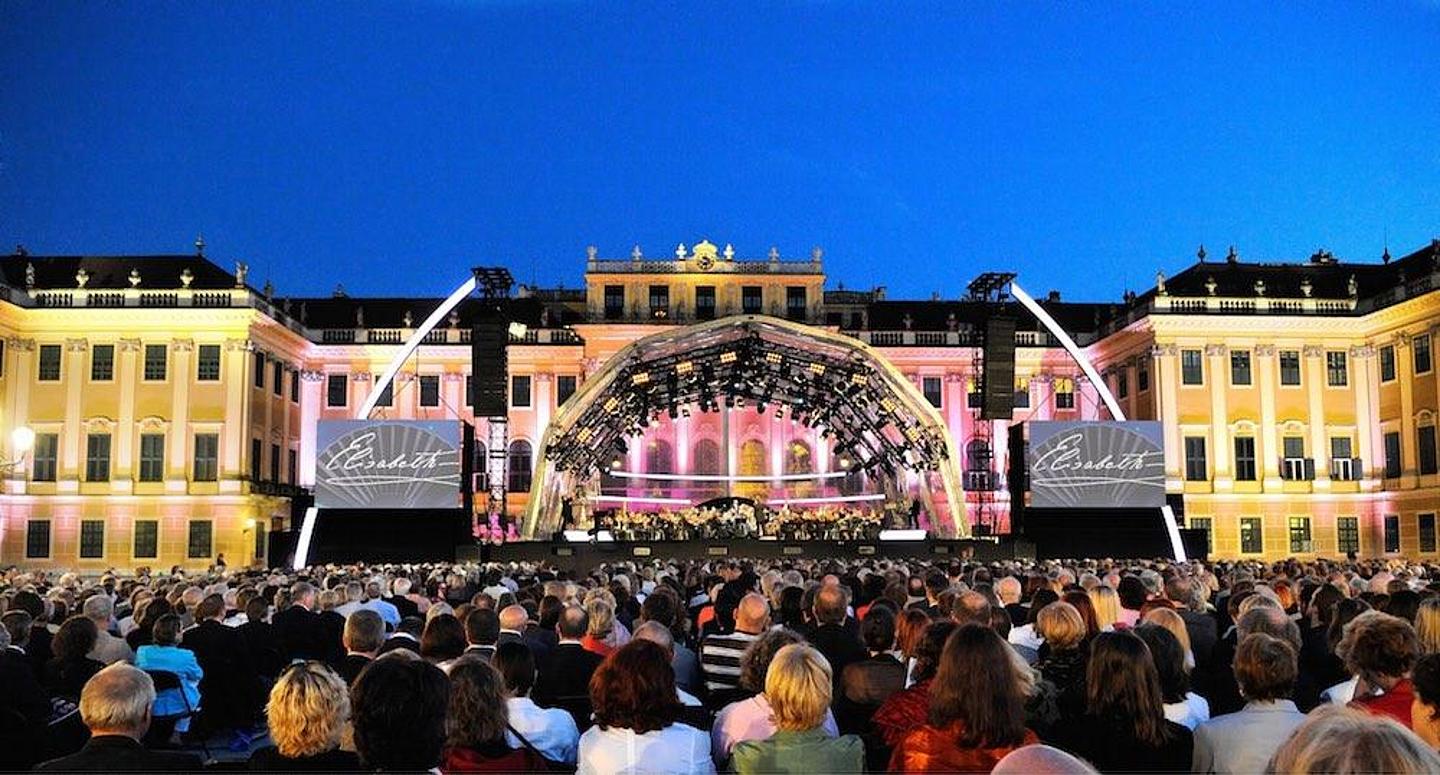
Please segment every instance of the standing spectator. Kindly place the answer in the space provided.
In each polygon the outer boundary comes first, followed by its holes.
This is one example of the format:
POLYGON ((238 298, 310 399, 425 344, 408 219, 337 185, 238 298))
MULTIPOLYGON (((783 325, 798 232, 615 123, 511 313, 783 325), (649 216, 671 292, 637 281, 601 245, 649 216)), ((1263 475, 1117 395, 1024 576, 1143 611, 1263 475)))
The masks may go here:
POLYGON ((694 728, 677 722, 683 710, 676 693, 673 672, 668 663, 668 655, 659 645, 646 641, 634 641, 619 649, 602 663, 591 679, 590 690, 596 725, 582 735, 579 743, 578 772, 584 775, 654 772, 713 774, 708 735, 694 728))
POLYGON ((1195 665, 1208 664, 1213 649, 1218 639, 1217 622, 1213 614, 1206 610, 1205 586, 1193 579, 1175 574, 1165 581, 1165 596, 1177 606, 1177 613, 1186 627, 1195 665))
POLYGON ((1194 734, 1193 771, 1197 773, 1250 773, 1262 771, 1276 750, 1305 719, 1289 696, 1293 692, 1297 674, 1297 655, 1291 643, 1263 633, 1247 635, 1237 648, 1234 665, 1234 672, 1247 703, 1241 711, 1220 716, 1199 725, 1194 734))
POLYGON ((82 605, 82 614, 96 625, 97 633, 97 640, 89 655, 90 658, 107 665, 120 661, 134 663, 134 653, 124 639, 111 634, 109 630, 115 625, 113 603, 105 593, 101 592, 87 598, 82 605))
POLYGON ((1409 728, 1411 722, 1411 707, 1414 699, 1413 688, 1408 676, 1419 655, 1420 645, 1413 628, 1406 620, 1376 611, 1369 611, 1358 616, 1346 626, 1336 653, 1344 660, 1347 670, 1360 679, 1351 705, 1360 709, 1392 718, 1409 728))
POLYGON ((202 764, 199 757, 190 753, 148 751, 140 744, 150 727, 152 710, 156 695, 152 679, 141 670, 124 663, 116 663, 102 670, 85 685, 80 697, 80 715, 91 735, 89 740, 78 753, 47 762, 35 769, 42 772, 198 771, 202 764))
POLYGON ((569 765, 576 763, 579 732, 573 718, 565 710, 540 708, 529 696, 536 678, 535 660, 528 647, 518 641, 499 645, 492 662, 504 681, 510 729, 506 741, 513 747, 520 747, 527 743, 551 761, 569 765))
POLYGON ((205 732, 228 730, 233 732, 232 747, 236 750, 248 750, 252 739, 245 731, 256 723, 264 693, 259 675, 245 646, 243 636, 234 628, 226 627, 221 621, 224 615, 223 597, 213 593, 202 599, 193 610, 197 625, 184 632, 181 643, 182 647, 193 652, 204 677, 198 688, 207 701, 201 717, 205 732))
POLYGON ((446 736, 446 725, 450 686, 444 673, 428 662, 403 654, 378 658, 360 674, 350 692, 355 746, 363 766, 372 770, 397 771, 431 771, 440 765, 446 736))
POLYGON ((823 727, 831 703, 833 684, 830 668, 823 655, 809 645, 791 644, 780 649, 770 663, 765 680, 765 697, 769 700, 776 730, 768 739, 743 741, 733 746, 732 767, 736 773, 799 773, 804 772, 861 773, 864 766, 864 748, 859 738, 851 735, 836 738, 823 727))
POLYGON ((499 618, 493 609, 481 609, 471 610, 464 619, 464 637, 467 644, 464 650, 466 654, 476 655, 488 661, 494 655, 500 634, 500 625, 499 618))
POLYGON ((872 717, 872 722, 884 745, 892 748, 898 745, 910 731, 924 724, 928 720, 931 697, 930 689, 940 663, 942 652, 949 637, 957 628, 953 621, 941 620, 931 623, 926 629, 916 649, 916 660, 912 674, 915 682, 912 686, 891 696, 872 717))
POLYGON ((46 726, 51 713, 51 704, 23 652, 10 647, 11 632, 8 626, 0 627, 0 688, 0 709, 11 722, 0 726, 0 770, 27 770, 43 757, 47 731, 46 726))
MULTIPOLYGON (((716 716, 711 730, 712 756, 717 763, 727 762, 734 745, 743 741, 769 739, 776 731, 775 718, 769 701, 764 692, 767 670, 777 652, 786 646, 805 642, 802 636, 788 628, 768 629, 749 644, 743 655, 740 668, 739 689, 749 696, 726 705, 716 716)), ((830 737, 838 737, 838 724, 828 708, 821 726, 830 737)))
MULTIPOLYGON (((181 680, 179 689, 169 690, 156 696, 154 712, 156 716, 171 716, 185 713, 187 709, 199 709, 201 700, 200 683, 204 675, 194 652, 179 647, 181 623, 176 614, 167 614, 155 622, 152 632, 153 643, 141 647, 137 652, 136 666, 145 671, 161 671, 175 674, 181 680)), ((176 723, 174 729, 182 733, 189 730, 191 718, 182 716, 176 723)))
POLYGON ((291 606, 273 614, 272 622, 281 656, 284 662, 299 659, 325 660, 330 652, 324 625, 315 611, 318 597, 315 587, 307 582, 298 582, 290 588, 291 606))
POLYGON ((701 643, 699 658, 710 708, 719 708, 738 698, 741 660, 747 647, 769 627, 769 605, 762 595, 751 593, 741 598, 733 613, 734 626, 731 632, 708 635, 701 643))
POLYGON ((989 628, 971 624, 961 627, 947 639, 933 684, 927 724, 907 734, 893 752, 889 769, 893 772, 920 772, 989 771, 1001 758, 1018 747, 1039 742, 1038 737, 1025 727, 1025 705, 1029 685, 1019 658, 999 635, 989 628))
POLYGON ((1105 585, 1099 585, 1089 590, 1088 594, 1098 623, 1102 632, 1109 632, 1115 630, 1115 624, 1121 620, 1121 612, 1120 601, 1114 589, 1105 585))
POLYGON ((400 619, 410 616, 420 616, 422 613, 416 601, 409 596, 412 586, 411 580, 404 576, 398 576, 391 584, 392 595, 383 599, 395 608, 398 613, 400 619))
POLYGON ((346 653, 338 667, 338 673, 347 685, 352 685, 360 672, 376 658, 384 641, 385 626, 379 615, 373 611, 358 611, 347 619, 342 639, 346 653))
POLYGON ((354 771, 359 769, 359 760, 355 752, 340 750, 341 739, 350 717, 349 690, 341 678, 327 666, 314 662, 295 663, 283 673, 270 692, 266 712, 272 745, 258 749, 249 757, 249 769, 276 771, 322 770, 327 771, 354 771))
POLYGON ((1087 705, 1085 714, 1060 726, 1055 736, 1062 747, 1091 762, 1102 771, 1135 770, 1187 772, 1192 764, 1193 740, 1190 730, 1165 718, 1158 674, 1144 642, 1130 632, 1101 633, 1092 644, 1086 675, 1087 705))
POLYGON ((1392 719, 1331 705, 1312 712, 1305 721, 1278 749, 1266 768, 1266 772, 1293 775, 1321 775, 1331 773, 1403 773, 1411 775, 1440 772, 1440 756, 1422 740, 1392 719))
POLYGON ((845 626, 848 597, 844 588, 838 585, 824 585, 816 591, 813 609, 817 625, 810 637, 811 642, 825 657, 833 672, 834 693, 839 694, 839 681, 846 667, 867 657, 864 646, 845 626))
POLYGON ((68 618, 61 626, 52 641, 52 659, 46 664, 43 676, 44 687, 52 696, 78 700, 85 683, 103 668, 104 664, 87 656, 92 651, 97 638, 97 629, 93 621, 82 616, 68 618))
POLYGON ((451 691, 445 725, 446 737, 441 769, 446 772, 546 772, 548 766, 544 758, 528 746, 515 747, 507 741, 507 730, 510 726, 503 679, 488 660, 472 654, 457 660, 450 670, 451 691))

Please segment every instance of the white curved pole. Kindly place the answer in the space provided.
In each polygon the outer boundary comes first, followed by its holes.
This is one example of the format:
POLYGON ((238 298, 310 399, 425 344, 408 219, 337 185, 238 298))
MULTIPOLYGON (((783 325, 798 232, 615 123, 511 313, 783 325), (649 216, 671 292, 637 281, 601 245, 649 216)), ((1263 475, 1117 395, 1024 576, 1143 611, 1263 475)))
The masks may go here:
MULTIPOLYGON (((1123 422, 1126 418, 1117 401, 1093 365, 1070 336, 1029 294, 1012 279, 1010 286, 1011 293, 1051 334, 1055 336, 1085 374, 1106 405, 1114 420, 1123 422)), ((1179 562, 1187 561, 1186 555, 1172 508, 1167 503, 1161 509, 1175 560, 1179 562)))

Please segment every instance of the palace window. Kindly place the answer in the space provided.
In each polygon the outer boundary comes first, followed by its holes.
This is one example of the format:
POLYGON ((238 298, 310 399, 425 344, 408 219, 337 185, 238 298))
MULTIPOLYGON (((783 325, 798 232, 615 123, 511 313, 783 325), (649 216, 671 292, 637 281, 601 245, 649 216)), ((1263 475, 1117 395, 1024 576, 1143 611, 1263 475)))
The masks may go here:
POLYGON ((697 286, 696 291, 696 320, 712 320, 716 318, 716 286, 697 286))
POLYGON ((1299 351, 1288 350, 1279 352, 1280 382, 1282 386, 1299 386, 1301 382, 1301 376, 1300 355, 1299 351))
POLYGON ((1393 345, 1384 345, 1379 350, 1379 361, 1380 377, 1382 382, 1388 382, 1396 379, 1396 364, 1395 349, 1393 345))
POLYGON ((620 320, 624 318, 625 298, 625 289, 623 285, 606 285, 604 289, 604 316, 606 320, 620 320))
POLYGON ((263 389, 265 385, 265 373, 266 357, 263 352, 255 352, 253 358, 253 383, 254 387, 263 389))
POLYGON ((85 477, 87 482, 100 482, 109 481, 110 477, 111 457, 111 436, 107 433, 92 433, 87 435, 87 447, 85 477))
POLYGON ((940 377, 928 377, 922 377, 922 390, 925 397, 930 404, 937 409, 942 408, 943 400, 943 383, 940 377))
POLYGON ((261 480, 261 476, 263 460, 263 443, 261 439, 256 438, 252 438, 250 449, 250 462, 249 469, 251 482, 257 482, 261 480))
POLYGON ((81 520, 80 525, 79 555, 80 559, 99 559, 104 557, 104 542, 105 522, 101 520, 81 520))
POLYGON ((670 317, 669 289, 668 285, 650 285, 649 290, 649 302, 651 317, 655 319, 666 319, 670 317))
POLYGON ((1127 398, 1129 391, 1127 371, 1122 370, 1117 373, 1116 382, 1117 394, 1118 398, 1127 398))
POLYGON ((134 532, 132 550, 135 559, 153 559, 158 557, 158 520, 139 520, 134 523, 134 532))
POLYGON ((270 446, 270 455, 268 460, 269 482, 280 482, 280 475, 281 449, 279 445, 272 443, 270 446))
POLYGON ((1030 402, 1029 380, 1021 378, 1016 380, 1013 402, 1014 408, 1030 408, 1030 402))
POLYGON ((144 349, 143 377, 144 381, 162 381, 167 378, 168 350, 166 344, 145 344, 144 349))
POLYGON ((438 407, 440 403, 440 375, 429 374, 419 376, 420 393, 419 401, 421 407, 438 407))
POLYGON ((50 554, 51 534, 51 523, 47 520, 28 520, 26 524, 26 559, 33 559, 49 558, 50 554))
POLYGON ((1251 436, 1238 436, 1234 438, 1235 461, 1235 480, 1240 481, 1256 481, 1257 477, 1255 438, 1251 436))
POLYGON ((1384 553, 1395 553, 1400 551, 1400 528, 1398 515, 1385 515, 1383 521, 1383 529, 1384 553))
POLYGON ((1240 535, 1240 552, 1247 554, 1258 554, 1263 553, 1263 517, 1241 517, 1239 521, 1240 535))
POLYGON ((1206 441, 1204 437, 1190 436, 1184 438, 1186 481, 1206 481, 1208 477, 1208 465, 1206 453, 1206 441))
POLYGON ((1313 551, 1310 519, 1306 517, 1290 517, 1288 521, 1290 553, 1307 553, 1313 551))
POLYGON ((290 484, 298 484, 298 458, 296 449, 287 449, 287 475, 286 482, 290 484))
POLYGON ((108 382, 114 378, 114 354, 115 350, 113 344, 94 344, 91 349, 91 380, 98 382, 108 382))
POLYGON ((474 380, 472 374, 466 374, 464 379, 465 383, 464 388, 464 405, 473 409, 474 405, 474 380))
POLYGON ((192 559, 208 558, 212 556, 213 550, 213 522, 209 520, 194 520, 189 523, 187 542, 187 558, 192 559))
POLYGON ((194 436, 194 452, 192 478, 197 482, 213 482, 217 480, 218 474, 218 434, 212 433, 201 433, 194 436))
POLYGON ((1342 554, 1359 553, 1360 549, 1360 543, 1358 523, 1358 517, 1337 517, 1337 551, 1342 554))
POLYGON ((1436 430, 1434 425, 1417 427, 1417 441, 1418 447, 1417 452, 1419 471, 1421 475, 1435 474, 1440 471, 1440 467, 1437 463, 1436 430))
POLYGON ((1353 457, 1352 439, 1347 436, 1330 438, 1330 460, 1331 478, 1342 481, 1350 481, 1357 480, 1360 476, 1358 461, 1353 457))
POLYGON ((1056 409, 1075 409, 1074 381, 1070 379, 1062 378, 1054 380, 1054 397, 1056 409))
POLYGON ((1437 551, 1436 522, 1436 515, 1432 513, 1425 513, 1417 515, 1419 546, 1419 551, 1428 553, 1437 551))
POLYGON ((786 286, 786 315, 789 320, 804 322, 807 317, 807 308, 806 289, 802 286, 786 286))
POLYGON ((742 286, 742 313, 747 315, 752 314, 761 314, 763 311, 763 290, 761 286, 742 286))
POLYGON ((1431 342, 1429 334, 1413 337, 1412 344, 1414 363, 1414 373, 1419 374, 1424 374, 1432 371, 1431 342))
POLYGON ((1236 350, 1231 352, 1230 357, 1231 383, 1235 386, 1250 386, 1252 382, 1251 352, 1244 350, 1236 350))
POLYGON ((1137 391, 1141 393, 1147 392, 1150 387, 1150 382, 1148 369, 1144 368, 1137 369, 1137 391))
POLYGON ((557 406, 562 405, 576 392, 577 386, 577 377, 574 375, 558 375, 556 378, 556 402, 557 406))
POLYGON ((202 344, 197 347, 197 366, 196 377, 197 381, 219 381, 221 365, 221 346, 214 344, 202 344))
POLYGON ((1181 350, 1182 385, 1203 385, 1203 351, 1196 349, 1181 350))
POLYGON ((1348 374, 1347 353, 1343 351, 1326 351, 1327 385, 1333 387, 1342 387, 1348 385, 1348 374))
POLYGON ((32 480, 38 482, 56 482, 58 451, 58 434, 52 433, 38 433, 35 438, 35 442, 32 452, 32 480))
POLYGON ((531 489, 532 475, 532 448, 529 442, 522 440, 515 440, 509 447, 508 492, 527 492, 531 489))
POLYGON ((161 434, 141 434, 140 439, 140 454, 138 478, 142 482, 159 482, 164 480, 164 464, 165 436, 161 434))
POLYGON ((42 344, 39 348, 37 375, 37 380, 42 382, 59 381, 61 373, 61 346, 57 344, 42 344))
POLYGON ((376 407, 390 407, 393 405, 394 391, 394 382, 392 379, 381 392, 375 404, 376 407))
POLYGON ((285 367, 283 363, 279 361, 275 361, 272 365, 272 393, 277 396, 282 396, 284 391, 284 381, 285 367))
POLYGON ((527 408, 532 406, 531 389, 532 378, 528 375, 511 375, 511 407, 518 408, 527 408))
POLYGON ((1282 479, 1298 481, 1307 481, 1315 479, 1313 460, 1305 456, 1305 441, 1303 436, 1287 436, 1282 438, 1282 448, 1283 454, 1281 475, 1282 479))
POLYGON ((1383 436, 1383 440, 1385 459, 1385 478, 1397 478, 1401 476, 1402 470, 1401 436, 1400 432, 1385 432, 1383 436))

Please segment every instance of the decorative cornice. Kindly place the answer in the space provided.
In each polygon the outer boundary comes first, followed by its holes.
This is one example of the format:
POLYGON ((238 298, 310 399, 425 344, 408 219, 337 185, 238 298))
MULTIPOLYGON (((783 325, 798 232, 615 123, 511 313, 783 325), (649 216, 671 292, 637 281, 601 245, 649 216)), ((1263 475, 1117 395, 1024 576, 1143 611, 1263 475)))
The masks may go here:
POLYGON ((1322 346, 1316 345, 1303 345, 1302 352, 1305 357, 1324 357, 1325 350, 1322 346))
POLYGON ((117 350, 122 353, 131 352, 139 352, 142 346, 141 340, 137 338, 122 338, 117 341, 117 350))
POLYGON ((182 338, 177 338, 171 340, 171 348, 176 352, 192 352, 195 347, 194 339, 182 338))
POLYGON ((948 384, 959 384, 965 381, 965 375, 954 372, 947 372, 944 376, 944 381, 948 384))
POLYGON ((117 424, 115 420, 111 418, 100 416, 84 419, 81 424, 84 429, 87 433, 93 433, 112 432, 117 424))
POLYGON ((1222 344, 1208 344, 1205 348, 1205 355, 1215 357, 1213 356, 1218 356, 1222 357, 1228 354, 1228 349, 1226 345, 1222 344))
POLYGON ((225 347, 227 351, 255 351, 255 342, 248 338, 227 338, 225 341, 225 347))
POLYGON ((1261 344, 1255 346, 1254 351, 1257 358, 1264 357, 1264 358, 1273 357, 1276 355, 1277 348, 1272 344, 1261 344))
POLYGON ((323 382, 326 378, 326 373, 318 370, 310 369, 305 369, 300 372, 302 381, 309 382, 323 382))
POLYGON ((1349 348, 1348 352, 1350 357, 1357 359, 1361 359, 1373 357, 1376 353, 1376 348, 1371 345, 1367 344, 1365 345, 1353 346, 1349 348))
POLYGON ((535 382, 538 384, 547 384, 553 381, 553 374, 546 372, 539 372, 534 375, 535 382))
POLYGON ((1171 357, 1178 354, 1178 347, 1174 344, 1154 344, 1151 349, 1151 357, 1171 357))
POLYGON ((351 381, 358 383, 367 383, 371 381, 372 376, 370 372, 362 371, 351 373, 350 377, 351 381))
POLYGON ((167 429, 170 423, 164 418, 157 416, 148 416, 138 420, 138 425, 142 431, 162 431, 167 429))
POLYGON ((13 336, 5 338, 5 345, 11 349, 18 352, 30 352, 34 350, 36 343, 33 338, 24 338, 13 336))
POLYGON ((89 343, 87 339, 81 338, 67 338, 65 341, 67 351, 72 353, 79 352, 86 352, 89 348, 89 343))
POLYGON ((1396 332, 1395 341, 1398 347, 1403 348, 1408 348, 1411 343, 1412 335, 1407 332, 1396 332))
POLYGON ((465 375, 459 372, 445 372, 440 376, 443 383, 454 383, 463 382, 465 375))

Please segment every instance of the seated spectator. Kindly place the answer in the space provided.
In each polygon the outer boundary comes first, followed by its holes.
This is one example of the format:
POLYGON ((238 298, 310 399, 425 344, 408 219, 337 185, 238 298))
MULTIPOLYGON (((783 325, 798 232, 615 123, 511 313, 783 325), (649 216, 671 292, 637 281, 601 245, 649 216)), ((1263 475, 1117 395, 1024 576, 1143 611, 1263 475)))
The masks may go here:
POLYGON ((474 655, 486 660, 493 657, 501 633, 500 618, 493 609, 476 608, 468 612, 463 620, 466 645, 464 653, 468 655, 474 655))
POLYGON ((989 628, 971 624, 958 628, 947 640, 930 690, 931 700, 926 724, 908 733, 893 750, 889 768, 891 772, 920 772, 989 771, 1001 758, 1019 746, 1040 742, 1037 736, 1025 727, 1025 706, 1029 684, 1024 667, 1007 642, 989 628))
POLYGON ((589 684, 595 724, 581 736, 578 753, 579 773, 599 775, 650 772, 687 773, 714 773, 714 765, 710 757, 708 735, 694 728, 677 722, 683 710, 676 694, 673 671, 668 662, 668 656, 660 646, 647 641, 635 641, 617 650, 599 666, 589 684))
MULTIPOLYGON (((156 621, 152 629, 152 643, 137 649, 136 667, 147 672, 166 672, 175 674, 179 679, 181 688, 161 692, 155 699, 154 716, 178 716, 201 707, 200 683, 204 675, 194 652, 179 647, 181 623, 179 616, 167 613, 156 621)), ((182 733, 189 730, 191 719, 183 716, 175 723, 174 730, 182 733)))
POLYGON ((896 618, 896 647, 899 657, 906 668, 906 688, 914 683, 913 671, 917 648, 924 635, 925 630, 932 621, 922 608, 905 608, 896 618))
POLYGON ((134 652, 124 640, 110 633, 110 629, 115 626, 114 613, 114 605, 109 597, 103 591, 86 598, 82 606, 82 614, 96 625, 97 640, 88 656, 92 659, 106 665, 121 661, 134 663, 134 652))
POLYGON ((45 757, 47 725, 51 714, 51 703, 23 652, 10 647, 11 634, 8 626, 0 626, 0 688, 0 712, 11 722, 0 726, 0 770, 26 770, 45 757))
POLYGON ((127 643, 136 653, 141 646, 151 643, 154 623, 162 616, 173 613, 173 607, 165 597, 155 596, 142 601, 141 605, 136 614, 136 627, 125 636, 127 643))
POLYGON ((1306 718, 1289 698, 1294 689, 1297 672, 1297 655, 1291 643, 1263 633, 1247 635, 1236 650, 1234 673, 1247 703, 1241 711, 1220 716, 1199 725, 1194 734, 1193 771, 1199 773, 1243 773, 1260 772, 1279 746, 1306 718))
POLYGON ((412 655, 401 653, 379 658, 361 672, 351 689, 351 708, 354 743, 363 767, 373 770, 398 771, 432 771, 440 765, 447 736, 446 728, 450 686, 445 674, 433 665, 412 655))
POLYGON ((1182 645, 1172 632, 1157 624, 1143 623, 1133 630, 1146 644, 1157 670, 1164 702, 1165 717, 1169 720, 1183 725, 1192 731, 1199 723, 1209 720, 1210 712, 1207 700, 1189 690, 1189 677, 1184 668, 1185 656, 1182 645))
POLYGON ((891 696, 873 715, 871 722, 885 745, 893 748, 912 730, 924 724, 928 720, 931 695, 930 688, 938 668, 945 643, 957 627, 951 620, 939 620, 931 623, 926 629, 916 649, 916 661, 913 672, 914 684, 908 688, 891 696))
POLYGON ((1419 641, 1412 626, 1406 620, 1376 611, 1369 611, 1358 616, 1346 626, 1337 653, 1344 661, 1347 670, 1359 678, 1352 706, 1374 713, 1389 716, 1407 727, 1411 724, 1411 708, 1414 698, 1409 673, 1419 656, 1419 641))
POLYGON ((588 616, 583 608, 572 604, 561 611, 556 627, 559 640, 544 662, 537 665, 538 675, 533 695, 537 703, 546 707, 562 706, 570 713, 581 730, 589 727, 591 714, 589 698, 589 685, 594 674, 603 660, 599 655, 584 648, 581 640, 588 631, 588 616))
POLYGON ((290 605, 282 608, 278 603, 271 620, 282 658, 286 662, 296 659, 325 660, 333 649, 326 639, 326 626, 318 613, 318 591, 312 584, 302 581, 292 585, 289 590, 290 605))
POLYGON ((466 651, 467 643, 464 627, 455 616, 448 614, 441 614, 427 621, 419 646, 419 654, 425 660, 445 670, 466 651))
POLYGON ((833 682, 829 665, 818 651, 806 644, 791 644, 783 647, 776 653, 767 670, 765 682, 765 696, 769 701, 776 729, 773 735, 763 740, 747 740, 736 744, 732 751, 732 769, 738 773, 783 773, 804 772, 861 773, 864 767, 864 746, 853 734, 835 738, 824 727, 832 696, 833 682))
POLYGON ((1136 575, 1126 575, 1121 578, 1116 590, 1120 608, 1117 624, 1122 624, 1128 627, 1135 627, 1141 615, 1141 611, 1148 599, 1148 593, 1143 581, 1136 575))
POLYGON ((353 685, 355 679, 364 668, 377 657, 385 639, 385 625, 379 614, 371 610, 363 609, 357 611, 347 618, 342 637, 342 644, 346 653, 338 665, 338 673, 347 685, 353 685))
POLYGON ((1419 659, 1412 670, 1411 680, 1414 692, 1414 698, 1411 711, 1412 717, 1411 728, 1433 749, 1440 749, 1440 654, 1427 654, 1419 659))
POLYGON ((137 668, 121 662, 102 669, 85 686, 80 695, 80 715, 91 735, 84 747, 75 754, 46 762, 35 769, 42 772, 195 771, 201 769, 201 759, 193 753, 147 751, 141 743, 149 728, 156 696, 152 678, 137 668))
POLYGON ((1055 686, 1063 714, 1075 715, 1083 705, 1085 693, 1084 681, 1087 661, 1088 630, 1080 612, 1070 603, 1054 602, 1039 610, 1036 617, 1036 631, 1044 640, 1037 669, 1043 679, 1055 686))
POLYGON ((104 664, 89 657, 97 640, 97 629, 93 621, 85 617, 77 616, 68 619, 62 624, 52 641, 52 657, 45 667, 43 679, 44 687, 52 696, 78 700, 85 683, 103 668, 104 664))
POLYGON ((252 740, 247 731, 258 722, 265 691, 259 675, 251 660, 243 638, 235 628, 225 626, 222 622, 225 609, 222 595, 211 594, 204 597, 194 608, 195 625, 184 632, 181 642, 182 647, 193 652, 203 675, 199 688, 207 704, 201 719, 206 733, 222 730, 232 730, 231 748, 236 751, 249 750, 252 740))
POLYGON ((1047 588, 1035 590, 1029 607, 1024 609, 1025 619, 1018 622, 1012 621, 1012 628, 1006 637, 1008 642, 1035 652, 1038 660, 1038 651, 1042 648, 1044 641, 1037 628, 1037 619, 1039 612, 1049 605, 1059 600, 1059 594, 1047 588))
MULTIPOLYGON (((727 705, 717 714, 711 729, 712 755, 717 763, 727 762, 734 746, 742 741, 767 739, 776 733, 775 719, 770 703, 764 692, 767 669, 777 652, 785 646, 806 642, 797 632, 783 628, 769 629, 751 642, 744 652, 740 663, 739 689, 750 696, 727 705)), ((821 726, 830 737, 838 737, 838 727, 833 715, 828 708, 821 726)))
POLYGON ((1165 719, 1159 676, 1144 641, 1129 632, 1101 633, 1093 642, 1086 673, 1087 704, 1084 715, 1062 724, 1056 731, 1057 744, 1094 764, 1101 771, 1130 770, 1188 772, 1192 762, 1193 740, 1190 729, 1165 719))
POLYGON ((1097 771, 1086 762, 1058 748, 1043 744, 1035 744, 1018 748, 1008 754, 999 761, 991 771, 991 775, 1097 775, 1097 771))
POLYGON ((839 684, 845 668, 851 663, 864 660, 868 656, 862 643, 845 625, 848 602, 848 595, 844 588, 836 584, 822 586, 816 591, 813 604, 813 613, 817 626, 809 636, 809 640, 825 657, 832 670, 836 696, 842 696, 839 684))
POLYGON ((585 610, 588 616, 589 628, 582 641, 583 647, 602 658, 609 655, 614 649, 606 640, 611 639, 615 626, 613 606, 603 598, 595 597, 585 602, 585 610))
POLYGON ((732 629, 708 635, 701 643, 698 658, 711 708, 719 708, 742 697, 739 686, 740 665, 745 651, 770 625, 769 606, 763 595, 749 594, 740 597, 733 610, 723 616, 732 629))
MULTIPOLYGON (((632 640, 647 640, 661 646, 670 657, 673 671, 674 642, 673 635, 670 629, 657 622, 643 622, 635 631, 632 636, 632 640)), ((688 708, 700 708, 702 704, 700 700, 677 686, 677 696, 681 703, 688 708)), ((693 715, 686 718, 694 718, 693 715)))
POLYGON ((1189 675, 1196 667, 1196 657, 1192 649, 1189 632, 1186 622, 1175 609, 1165 607, 1154 607, 1147 611, 1140 622, 1157 625, 1164 628, 1174 635, 1182 649, 1183 657, 1183 669, 1189 675))
POLYGON ((236 628, 257 671, 265 679, 272 680, 277 677, 285 665, 273 626, 266 620, 269 612, 269 605, 263 596, 257 596, 246 602, 245 613, 246 621, 236 628))
POLYGON ((868 727, 870 718, 883 702, 896 692, 905 688, 905 667, 892 652, 895 636, 895 616, 888 608, 872 606, 861 623, 861 638, 869 657, 846 666, 841 682, 842 695, 837 699, 842 730, 857 732, 868 727))
POLYGON ((1100 585, 1088 590, 1088 595, 1098 623, 1102 632, 1109 632, 1114 630, 1116 625, 1121 619, 1121 608, 1119 599, 1114 589, 1105 585, 1100 585))
POLYGON ((273 744, 256 750, 249 758, 249 770, 286 771, 318 770, 327 771, 354 771, 359 769, 359 759, 355 752, 340 750, 342 736, 350 717, 349 689, 341 678, 327 666, 314 661, 297 663, 286 669, 271 690, 266 708, 269 734, 273 744))
POLYGON ((1278 749, 1266 768, 1266 772, 1293 775, 1319 775, 1333 773, 1401 773, 1413 775, 1440 772, 1440 755, 1413 733, 1387 716, 1362 712, 1348 708, 1327 706, 1315 710, 1278 749))
POLYGON ((507 739, 509 714, 503 678, 485 657, 472 653, 455 661, 450 670, 451 691, 445 725, 446 735, 442 771, 447 772, 545 772, 549 768, 545 758, 530 745, 513 746, 507 739))
POLYGON ((533 655, 523 642, 512 641, 500 644, 492 662, 504 681, 509 724, 506 741, 513 747, 532 747, 548 760, 573 766, 576 761, 579 732, 574 720, 565 710, 540 708, 529 696, 536 678, 536 669, 533 655))
POLYGON ((1075 608, 1084 622, 1086 629, 1085 641, 1087 643, 1102 631, 1091 597, 1088 593, 1080 590, 1073 590, 1063 594, 1060 600, 1075 608))
POLYGON ((397 649, 407 650, 416 656, 420 655, 422 633, 428 621, 446 612, 449 606, 442 604, 431 605, 424 620, 418 617, 409 617, 402 619, 400 624, 382 646, 379 653, 383 655, 397 649))

